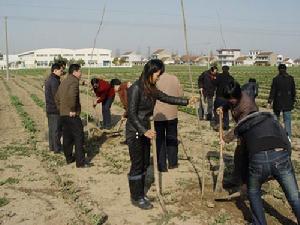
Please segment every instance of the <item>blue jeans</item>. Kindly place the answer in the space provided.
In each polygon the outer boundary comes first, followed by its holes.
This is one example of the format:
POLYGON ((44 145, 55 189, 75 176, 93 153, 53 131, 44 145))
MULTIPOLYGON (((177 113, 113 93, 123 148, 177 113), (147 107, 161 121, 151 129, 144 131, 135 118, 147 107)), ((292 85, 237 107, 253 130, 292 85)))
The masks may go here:
POLYGON ((112 104, 114 100, 114 97, 110 98, 108 98, 104 101, 102 103, 102 109, 103 123, 103 127, 104 129, 109 128, 111 128, 111 113, 110 109, 112 104))
POLYGON ((300 203, 299 192, 297 183, 294 171, 288 151, 281 151, 269 150, 267 151, 262 151, 252 156, 249 163, 248 193, 248 195, 252 212, 253 222, 256 225, 267 225, 264 213, 262 200, 261 197, 261 187, 264 182, 271 176, 275 178, 279 183, 284 192, 287 199, 290 204, 299 224, 300 220, 300 203))
MULTIPOLYGON (((283 116, 284 126, 287 133, 290 138, 291 138, 292 133, 291 130, 291 111, 283 111, 283 116)), ((274 113, 279 121, 280 118, 280 111, 274 111, 274 113)))

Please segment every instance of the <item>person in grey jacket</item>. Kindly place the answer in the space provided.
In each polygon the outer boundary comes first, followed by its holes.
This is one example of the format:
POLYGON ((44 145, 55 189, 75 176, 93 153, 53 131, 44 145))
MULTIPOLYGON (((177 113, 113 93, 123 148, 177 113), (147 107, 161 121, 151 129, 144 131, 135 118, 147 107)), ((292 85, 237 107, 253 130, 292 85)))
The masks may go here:
POLYGON ((58 63, 54 63, 51 68, 51 73, 45 82, 45 94, 46 110, 48 121, 49 144, 49 150, 55 152, 53 153, 58 153, 62 150, 61 147, 61 143, 60 139, 62 134, 62 130, 60 118, 59 111, 55 103, 55 95, 57 91, 60 84, 60 77, 62 76, 63 72, 63 67, 62 65, 58 63))

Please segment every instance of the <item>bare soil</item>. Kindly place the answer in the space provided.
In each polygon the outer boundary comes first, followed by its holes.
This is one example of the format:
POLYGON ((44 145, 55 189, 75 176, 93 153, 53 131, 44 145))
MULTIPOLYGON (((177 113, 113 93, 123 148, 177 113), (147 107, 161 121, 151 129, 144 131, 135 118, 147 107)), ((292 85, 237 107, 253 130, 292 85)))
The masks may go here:
MULTIPOLYGON (((18 96, 24 105, 24 109, 36 123, 39 130, 35 135, 35 149, 28 141, 29 134, 23 127, 19 117, 9 101, 9 94, 4 86, 3 79, 0 83, 0 90, 3 96, 0 100, 1 140, 1 157, 4 150, 7 154, 0 161, 0 198, 8 200, 7 204, 0 205, 0 224, 105 224, 115 225, 126 224, 130 225, 147 224, 184 224, 188 225, 197 224, 205 225, 228 224, 247 224, 250 220, 249 204, 246 198, 238 198, 231 201, 221 202, 214 201, 214 197, 226 195, 232 190, 225 190, 220 194, 214 194, 213 188, 218 168, 218 154, 219 150, 218 133, 212 130, 208 122, 201 120, 199 126, 196 117, 180 111, 179 118, 179 168, 170 170, 166 173, 162 173, 162 194, 169 213, 163 214, 156 196, 153 174, 153 166, 149 168, 147 176, 147 194, 153 201, 154 209, 147 211, 141 210, 131 205, 127 177, 130 165, 127 146, 121 143, 124 139, 124 124, 120 136, 112 136, 107 133, 101 132, 87 138, 85 147, 94 166, 86 169, 77 169, 74 164, 66 165, 63 155, 55 155, 49 152, 45 135, 47 130, 46 117, 44 110, 36 105, 29 95, 33 93, 44 100, 44 94, 39 80, 26 77, 27 82, 16 77, 14 82, 9 83, 13 94, 18 96), (205 187, 203 199, 201 199, 201 185, 203 174, 205 175, 205 187), (15 144, 25 149, 11 150, 15 144), (205 162, 203 171, 203 157, 205 162)), ((276 182, 272 181, 264 185, 264 199, 268 224, 274 225, 281 224, 293 224, 295 219, 280 188, 276 182)), ((98 105, 95 111, 92 107, 91 97, 81 94, 82 109, 101 120, 101 109, 98 105)), ((233 154, 235 143, 226 146, 225 157, 225 180, 229 177, 233 167, 233 154)), ((114 103, 112 110, 114 125, 120 118, 124 110, 114 103)), ((300 153, 296 150, 293 154, 294 159, 298 159, 300 153)), ((86 129, 96 124, 88 124, 86 129)), ((292 141, 296 144, 300 142, 296 139, 292 141)))

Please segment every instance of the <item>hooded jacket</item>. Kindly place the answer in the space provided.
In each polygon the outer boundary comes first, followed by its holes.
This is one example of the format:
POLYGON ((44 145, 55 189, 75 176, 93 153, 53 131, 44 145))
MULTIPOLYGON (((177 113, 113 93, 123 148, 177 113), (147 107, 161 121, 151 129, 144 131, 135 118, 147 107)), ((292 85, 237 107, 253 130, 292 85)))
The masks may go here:
POLYGON ((235 134, 243 140, 245 144, 250 158, 257 152, 280 148, 288 150, 290 153, 291 149, 291 145, 285 130, 275 118, 274 115, 268 112, 255 112, 245 117, 237 123, 235 130, 235 134))

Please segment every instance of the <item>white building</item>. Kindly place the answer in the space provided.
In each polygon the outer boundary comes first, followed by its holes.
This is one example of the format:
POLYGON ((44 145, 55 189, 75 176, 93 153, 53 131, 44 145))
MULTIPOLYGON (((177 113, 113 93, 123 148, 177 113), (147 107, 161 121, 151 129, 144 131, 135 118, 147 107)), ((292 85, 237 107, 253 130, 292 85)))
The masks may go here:
POLYGON ((85 66, 100 67, 107 67, 111 66, 112 59, 111 56, 111 50, 105 49, 101 49, 95 48, 93 52, 93 57, 92 54, 92 48, 78 49, 74 49, 52 48, 47 48, 43 49, 39 49, 25 52, 18 55, 19 59, 21 62, 21 67, 26 68, 32 68, 49 67, 51 63, 53 63, 55 57, 57 58, 60 54, 60 56, 69 60, 73 59, 78 60, 82 59, 85 63, 84 67, 85 66))
POLYGON ((290 58, 286 58, 283 60, 283 64, 284 64, 288 67, 292 67, 294 64, 294 60, 290 58))
POLYGON ((218 54, 217 55, 218 61, 222 66, 227 65, 227 66, 231 66, 235 65, 235 62, 238 57, 240 57, 241 54, 240 49, 221 49, 217 50, 218 54))
POLYGON ((277 55, 277 65, 281 64, 281 62, 282 64, 284 59, 283 55, 277 55))
POLYGON ((257 55, 259 55, 261 52, 261 50, 249 50, 249 51, 248 55, 249 59, 253 60, 253 64, 255 60, 257 55))
MULTIPOLYGON (((17 55, 8 55, 9 67, 11 69, 13 69, 18 68, 20 61, 19 63, 19 59, 17 55)), ((6 69, 6 55, 1 55, 0 58, 0 69, 6 69)))
POLYGON ((133 51, 129 52, 126 52, 120 56, 120 60, 121 59, 127 64, 131 66, 134 65, 142 65, 146 62, 145 61, 142 56, 141 54, 137 54, 133 51))
POLYGON ((167 51, 164 49, 159 49, 155 51, 154 51, 151 56, 152 59, 159 59, 168 58, 172 58, 172 54, 167 51))

